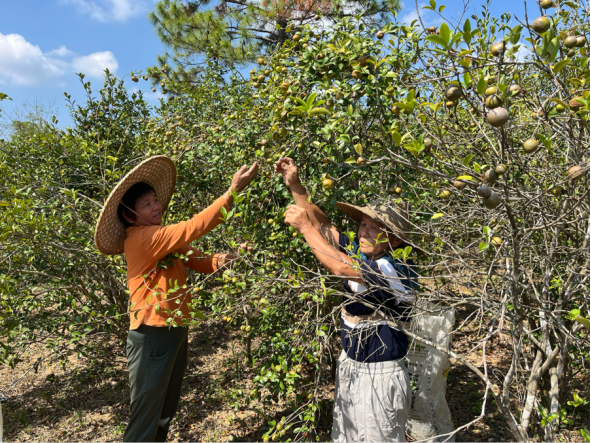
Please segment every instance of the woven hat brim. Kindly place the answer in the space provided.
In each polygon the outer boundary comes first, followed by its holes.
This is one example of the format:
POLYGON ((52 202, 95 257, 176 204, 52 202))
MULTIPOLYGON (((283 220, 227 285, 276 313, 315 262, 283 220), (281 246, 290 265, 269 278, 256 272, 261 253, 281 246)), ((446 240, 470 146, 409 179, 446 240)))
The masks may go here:
POLYGON ((153 187, 165 211, 172 197, 176 182, 176 168, 174 162, 166 156, 154 156, 142 162, 124 176, 110 193, 101 211, 96 225, 94 237, 96 247, 102 253, 108 255, 116 255, 124 252, 124 242, 126 234, 126 228, 120 220, 117 214, 117 210, 121 200, 130 187, 139 182, 144 182, 153 187))
POLYGON ((358 222, 362 221, 364 214, 377 221, 384 223, 388 228, 392 229, 393 233, 406 243, 413 245, 413 249, 420 253, 425 253, 422 249, 414 245, 409 233, 405 232, 398 227, 384 220, 374 211, 368 207, 362 207, 343 202, 337 202, 337 207, 352 219, 358 222))

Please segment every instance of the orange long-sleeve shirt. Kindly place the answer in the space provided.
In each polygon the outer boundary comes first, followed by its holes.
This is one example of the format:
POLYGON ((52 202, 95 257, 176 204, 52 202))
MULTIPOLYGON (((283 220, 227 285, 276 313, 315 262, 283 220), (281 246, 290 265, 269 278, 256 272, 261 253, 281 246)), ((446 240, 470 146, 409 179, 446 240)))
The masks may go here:
POLYGON ((187 303, 191 302, 190 289, 182 289, 167 294, 176 284, 180 287, 186 284, 186 266, 200 273, 213 273, 217 268, 217 255, 202 257, 202 253, 188 246, 189 243, 206 234, 220 223, 221 207, 230 209, 224 197, 220 197, 210 206, 187 221, 167 226, 135 226, 127 228, 127 234, 124 244, 124 251, 127 262, 128 285, 130 292, 130 330, 136 329, 142 324, 153 326, 170 326, 166 321, 171 316, 179 325, 182 318, 190 318, 187 303), (181 259, 167 260, 156 268, 157 263, 171 253, 186 255, 190 250, 194 251, 187 262, 181 259), (167 310, 173 311, 167 314, 167 310))

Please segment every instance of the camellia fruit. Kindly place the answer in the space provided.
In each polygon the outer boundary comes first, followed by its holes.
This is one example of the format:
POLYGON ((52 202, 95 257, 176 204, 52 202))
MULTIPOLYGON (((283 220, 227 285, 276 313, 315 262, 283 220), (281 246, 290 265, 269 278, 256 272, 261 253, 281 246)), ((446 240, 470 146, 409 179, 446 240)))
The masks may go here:
POLYGON ((571 99, 568 104, 571 110, 576 112, 577 111, 584 107, 583 103, 577 99, 582 99, 582 97, 580 97, 576 96, 571 99))
POLYGON ((539 146, 539 143, 537 139, 531 138, 530 138, 523 143, 523 148, 525 153, 530 154, 536 152, 539 146))
POLYGON ((563 192, 564 188, 561 186, 555 186, 550 189, 549 188, 549 193, 556 197, 560 196, 563 192))
POLYGON ((577 36, 576 39, 576 47, 584 47, 586 43, 586 40, 584 36, 577 36))
POLYGON ((491 86, 487 88, 486 87, 485 94, 487 97, 498 93, 498 89, 497 86, 491 86))
POLYGON ((445 97, 450 101, 456 101, 462 97, 462 91, 460 87, 454 84, 448 86, 445 92, 445 97))
POLYGON ((492 45, 491 50, 491 54, 496 57, 496 56, 500 56, 504 51, 505 50, 505 46, 504 42, 499 42, 492 45))
POLYGON ((492 184, 494 184, 498 178, 499 177, 496 173, 494 169, 488 169, 484 174, 484 179, 488 182, 492 184))
POLYGON ((260 57, 257 59, 257 63, 260 65, 266 64, 265 63, 265 62, 264 58, 260 57))
POLYGON ((332 180, 327 178, 324 178, 322 182, 323 187, 327 190, 331 190, 332 189, 334 185, 332 180))
POLYGON ((520 86, 516 84, 512 84, 509 89, 510 92, 517 94, 521 92, 521 88, 520 86))
POLYGON ((549 18, 545 16, 543 16, 535 19, 531 26, 534 31, 539 34, 542 33, 546 32, 550 27, 551 26, 551 22, 549 18))
POLYGON ((484 198, 488 198, 492 193, 492 192, 489 186, 487 185, 481 185, 477 190, 478 195, 484 198))
POLYGON ((503 175, 506 171, 506 167, 504 164, 500 164, 495 167, 495 173, 500 176, 501 175, 503 175))
POLYGON ((570 48, 568 49, 575 47, 577 43, 577 37, 573 36, 569 36, 565 38, 563 43, 565 47, 570 48))
POLYGON ((451 196, 451 192, 448 190, 443 190, 439 195, 440 198, 445 199, 449 198, 451 196))
POLYGON ((385 35, 385 32, 383 31, 378 31, 376 34, 376 36, 378 39, 382 39, 385 35))
POLYGON ((491 239, 491 244, 496 247, 498 248, 499 247, 502 245, 503 241, 500 237, 499 237, 496 236, 491 239))
POLYGON ((466 189, 464 188, 468 185, 466 183, 460 180, 454 180, 453 184, 456 189, 461 190, 466 189))
POLYGON ((485 106, 489 109, 492 109, 497 108, 503 105, 503 99, 497 95, 493 94, 487 98, 485 102, 485 106))
POLYGON ((486 208, 490 209, 494 209, 500 205, 501 201, 499 195, 493 192, 492 192, 490 196, 488 197, 483 198, 483 204, 486 208))
POLYGON ((399 115, 401 108, 397 106, 393 106, 392 109, 393 114, 398 115, 399 115))
POLYGON ((357 165, 362 166, 366 163, 366 159, 364 157, 360 156, 359 158, 358 156, 356 163, 357 161, 357 165))
POLYGON ((578 180, 584 176, 585 172, 584 168, 578 165, 577 165, 570 167, 567 173, 568 179, 574 181, 578 180))
POLYGON ((505 125, 509 120, 510 116, 508 111, 505 108, 499 107, 489 111, 487 115, 487 121, 491 126, 496 127, 501 127, 505 125))
POLYGON ((553 4, 553 0, 542 0, 541 3, 541 7, 544 9, 548 9, 552 7, 554 3, 553 4))
POLYGON ((558 113, 564 113, 566 109, 563 105, 559 104, 557 104, 555 108, 558 113))
POLYGON ((362 72, 358 70, 354 70, 352 73, 352 77, 356 79, 361 79, 362 77, 362 72))

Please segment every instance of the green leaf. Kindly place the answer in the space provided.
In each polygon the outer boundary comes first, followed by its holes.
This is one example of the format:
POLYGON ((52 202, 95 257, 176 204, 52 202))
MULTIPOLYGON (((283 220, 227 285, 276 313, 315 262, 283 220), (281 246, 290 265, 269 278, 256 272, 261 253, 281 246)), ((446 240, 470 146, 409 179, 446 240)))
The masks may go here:
POLYGON ((392 133, 392 137, 395 145, 399 146, 401 144, 402 138, 401 134, 397 131, 395 131, 392 133))
POLYGON ((445 49, 447 49, 447 42, 439 35, 430 35, 425 38, 425 39, 440 46, 445 49))
POLYGON ((195 309, 192 311, 196 314, 194 315, 201 320, 205 320, 206 319, 205 315, 200 311, 195 309))
POLYGON ((458 180, 462 180, 477 181, 476 179, 471 176, 467 175, 462 175, 457 178, 458 180))
POLYGON ((445 45, 446 49, 448 47, 448 43, 451 41, 452 35, 446 23, 444 23, 446 22, 442 23, 439 29, 439 34, 442 38, 446 44, 445 45))
POLYGON ((463 31, 466 33, 471 33, 471 24, 469 19, 466 19, 466 20, 463 26, 463 31))
MULTIPOLYGON (((580 432, 583 437, 584 438, 586 442, 590 442, 590 436, 588 432, 584 429, 580 429, 580 432)), ((570 3, 571 2, 566 2, 566 4, 570 3)))
POLYGON ((433 220, 441 217, 445 215, 442 213, 437 213, 435 214, 431 217, 431 220, 433 220))
POLYGON ((484 226, 483 228, 483 232, 485 235, 489 235, 491 231, 491 228, 488 226, 484 226))
POLYGON ((590 320, 582 317, 578 317, 574 319, 576 321, 583 325, 583 326, 589 330, 590 330, 590 320))
POLYGON ((479 247, 479 251, 481 252, 488 248, 488 243, 484 242, 480 242, 479 247))
POLYGON ((483 95, 485 93, 486 87, 486 81, 482 75, 477 84, 477 92, 481 95, 483 95))
POLYGON ((307 112, 309 116, 323 115, 330 114, 330 110, 329 112, 327 109, 319 107, 317 107, 312 109, 307 112))

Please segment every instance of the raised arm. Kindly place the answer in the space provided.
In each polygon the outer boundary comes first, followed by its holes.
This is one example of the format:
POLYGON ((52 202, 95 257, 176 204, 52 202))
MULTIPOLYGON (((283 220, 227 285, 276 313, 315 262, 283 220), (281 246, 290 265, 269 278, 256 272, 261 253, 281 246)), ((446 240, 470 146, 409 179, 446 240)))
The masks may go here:
POLYGON ((275 172, 282 174, 285 183, 290 190, 297 206, 305 209, 312 226, 328 239, 333 246, 338 245, 338 230, 332 224, 321 209, 316 205, 308 201, 308 195, 299 178, 298 173, 298 169, 293 159, 286 157, 280 159, 275 166, 275 172))
POLYGON ((228 210, 233 201, 231 191, 241 192, 258 173, 258 164, 256 161, 249 170, 245 165, 237 171, 232 180, 231 185, 228 191, 202 212, 193 216, 190 220, 167 226, 151 226, 143 229, 142 236, 142 245, 149 250, 146 251, 157 260, 161 259, 171 252, 184 246, 196 239, 206 234, 216 227, 221 221, 221 208, 224 207, 228 210))

